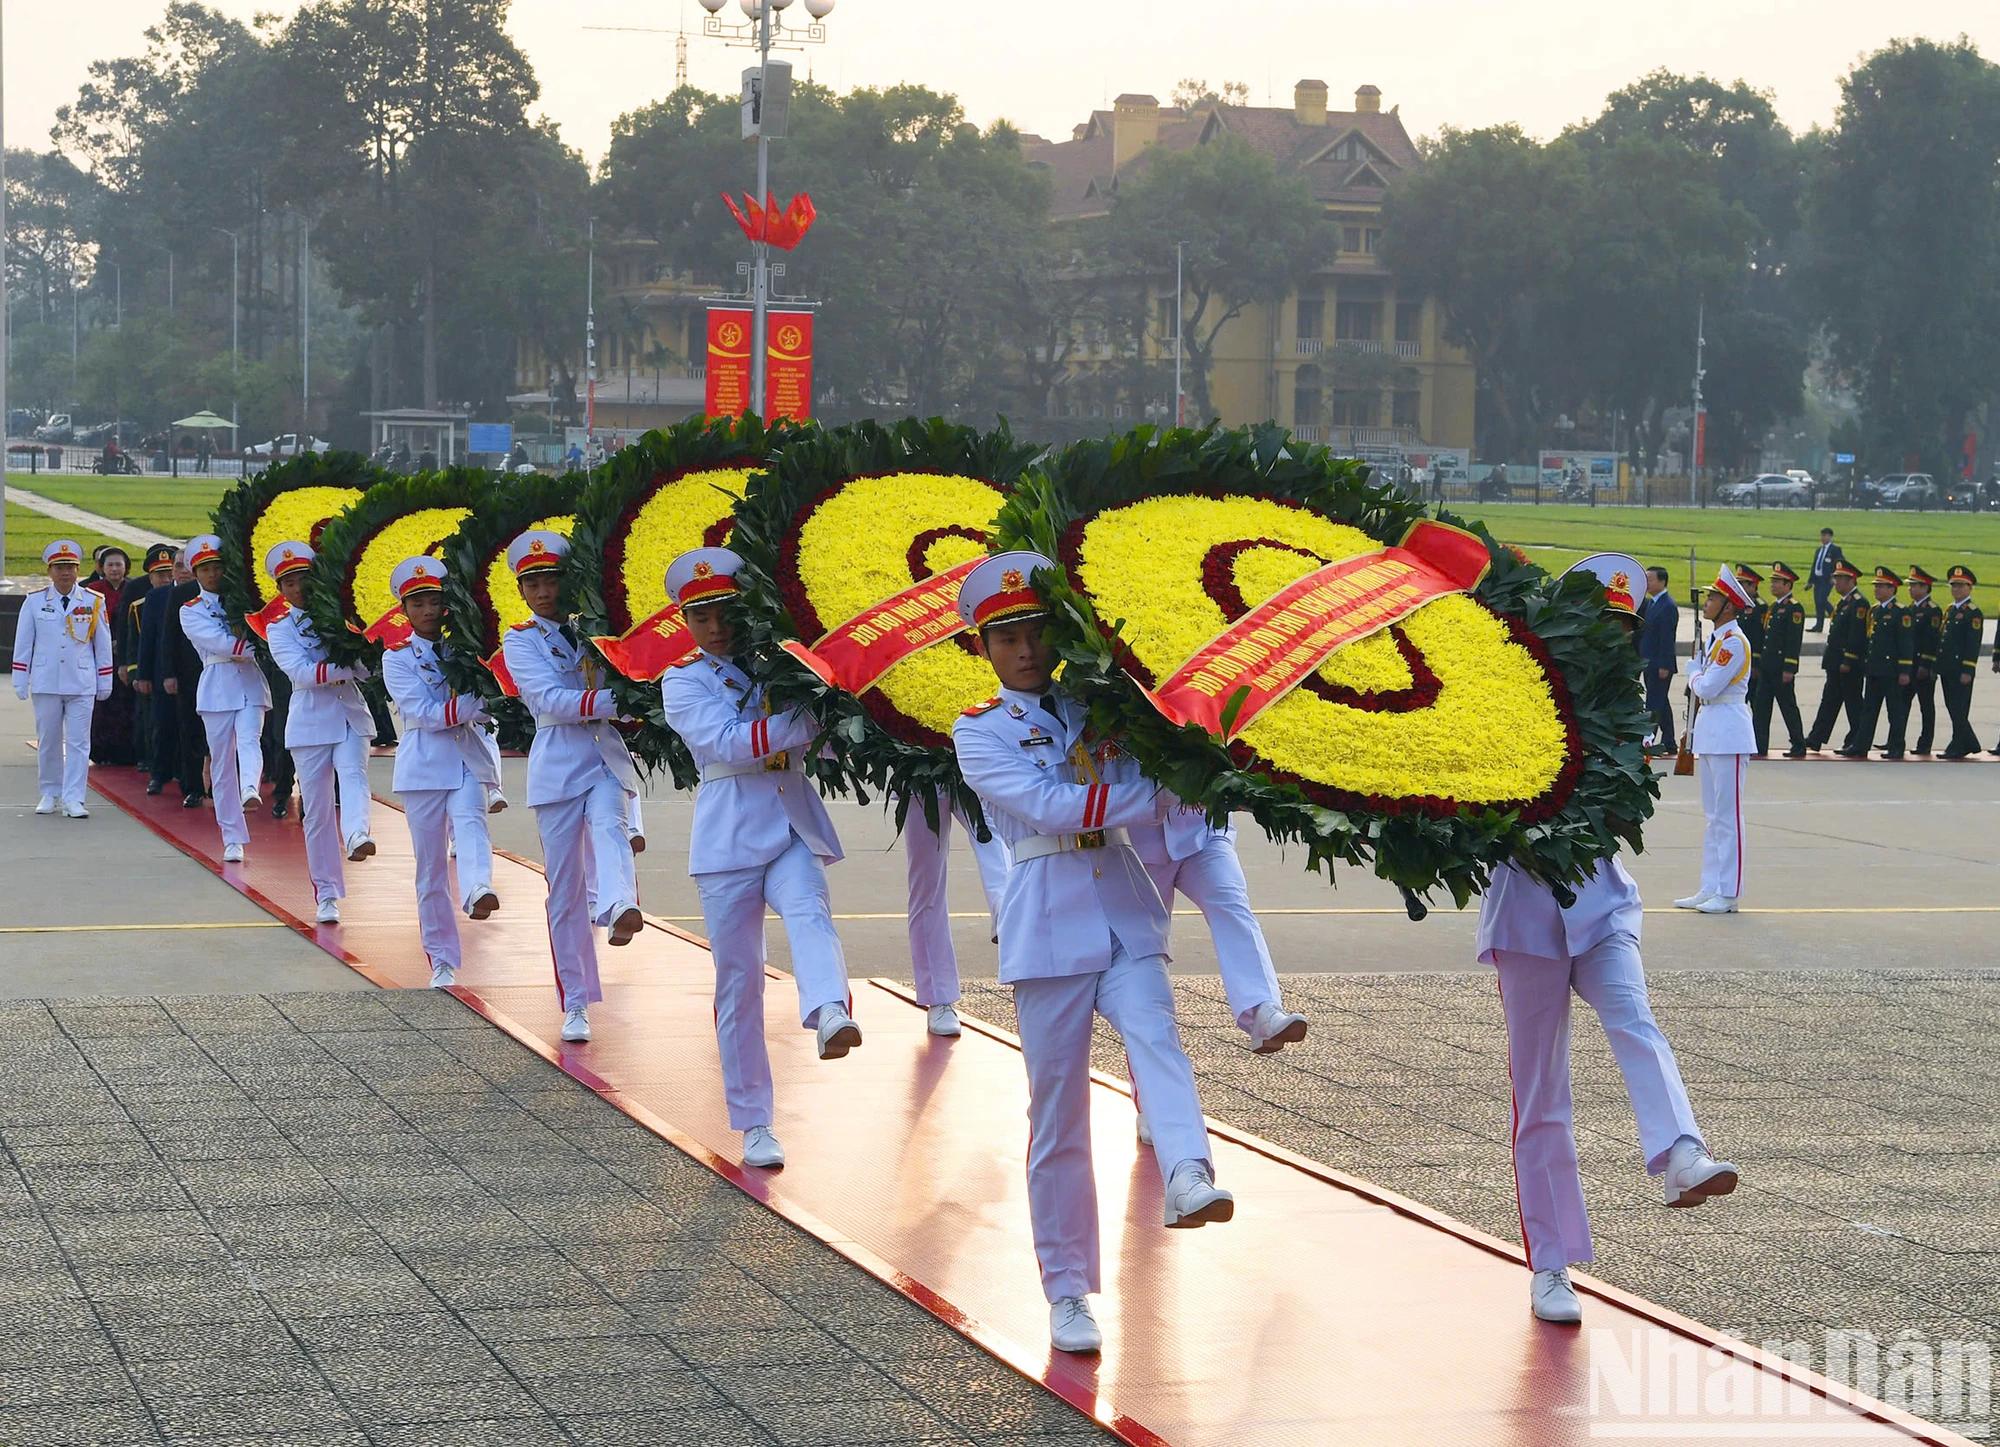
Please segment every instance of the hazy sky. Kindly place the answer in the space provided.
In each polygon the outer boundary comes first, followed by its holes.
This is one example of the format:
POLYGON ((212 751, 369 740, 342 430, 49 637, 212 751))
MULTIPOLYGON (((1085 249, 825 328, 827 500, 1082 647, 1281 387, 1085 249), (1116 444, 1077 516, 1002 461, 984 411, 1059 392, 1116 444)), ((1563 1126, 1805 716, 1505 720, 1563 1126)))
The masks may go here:
MULTIPOLYGON (((1832 117, 1839 79, 1861 55, 1893 37, 1969 35, 1989 57, 2000 59, 2000 2, 1988 0, 1691 0, 1640 6, 1624 0, 1399 0, 1370 4, 1315 0, 1165 0, 1114 4, 1101 0, 842 0, 829 20, 830 42, 793 59, 839 89, 916 80, 957 94, 980 124, 1002 116, 1029 130, 1059 139, 1093 107, 1123 91, 1150 91, 1165 100, 1180 77, 1244 81, 1256 103, 1288 104, 1293 82, 1306 76, 1327 80, 1337 107, 1362 83, 1375 83, 1414 133, 1513 121, 1542 136, 1597 110, 1605 93, 1656 67, 1746 80, 1773 93, 1784 120, 1800 128, 1832 117)), ((587 26, 689 27, 690 79, 707 88, 734 91, 747 54, 698 34, 704 13, 694 0, 513 0, 512 28, 541 78, 543 107, 573 145, 595 161, 617 116, 672 89, 673 35, 592 32, 587 26)), ((57 106, 74 96, 92 58, 138 53, 165 0, 0 0, 5 8, 5 134, 9 146, 42 146, 57 106)), ((218 9, 248 18, 256 9, 295 9, 279 0, 210 0, 218 9)), ((742 18, 733 0, 723 17, 742 18)), ((784 13, 804 19, 803 3, 784 13)))

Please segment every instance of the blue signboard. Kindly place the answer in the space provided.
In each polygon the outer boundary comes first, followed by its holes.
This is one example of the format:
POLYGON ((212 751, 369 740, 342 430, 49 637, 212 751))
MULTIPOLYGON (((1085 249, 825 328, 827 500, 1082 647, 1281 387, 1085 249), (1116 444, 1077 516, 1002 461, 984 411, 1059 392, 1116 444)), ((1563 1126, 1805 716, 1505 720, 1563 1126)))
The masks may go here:
POLYGON ((510 453, 513 445, 513 429, 511 424, 490 424, 470 423, 468 429, 468 451, 475 454, 497 454, 504 455, 510 453))
POLYGON ((1855 453, 1835 453, 1834 459, 1837 465, 1852 465, 1855 461, 1855 453))

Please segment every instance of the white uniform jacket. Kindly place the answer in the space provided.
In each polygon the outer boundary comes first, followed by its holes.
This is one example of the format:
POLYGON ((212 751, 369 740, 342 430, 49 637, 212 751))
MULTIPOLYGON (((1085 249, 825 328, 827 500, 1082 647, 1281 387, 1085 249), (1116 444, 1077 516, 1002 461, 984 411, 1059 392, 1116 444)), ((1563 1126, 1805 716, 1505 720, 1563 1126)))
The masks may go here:
POLYGON ((704 775, 696 800, 690 842, 689 873, 697 875, 764 866, 784 853, 794 832, 825 865, 844 857, 835 829, 820 797, 801 770, 798 753, 818 732, 817 722, 799 710, 767 716, 761 690, 732 662, 702 653, 668 670, 661 681, 664 713, 670 726, 681 736, 704 775))
POLYGON ((1233 843, 1236 834, 1233 826, 1220 830, 1211 827, 1203 810, 1196 806, 1176 802, 1168 811, 1164 819, 1155 825, 1134 825, 1130 831, 1133 845, 1143 861, 1154 864, 1183 861, 1199 853, 1215 838, 1220 837, 1233 843))
POLYGON ((112 690, 111 623, 100 594, 79 584, 69 593, 67 605, 52 585, 24 599, 17 622, 12 667, 15 690, 18 697, 67 695, 106 698, 112 690))
POLYGON ((1172 800, 1140 776, 1136 762, 1113 745, 1096 743, 1086 753, 1099 781, 1092 783, 1076 757, 1085 722, 1081 706, 1053 691, 1060 717, 1047 711, 1040 697, 1004 689, 993 702, 958 718, 953 731, 954 747, 963 777, 980 797, 991 829, 1008 844, 1012 861, 999 916, 1001 982, 1099 972, 1109 967, 1120 943, 1131 958, 1167 954, 1168 912, 1124 830, 1130 826, 1155 824, 1172 800))
POLYGON ((230 713, 246 707, 270 707, 270 690, 253 654, 248 634, 235 632, 218 596, 204 590, 183 604, 179 619, 183 632, 203 664, 196 697, 197 712, 230 713))
POLYGON ((479 723, 489 717, 479 696, 455 694, 446 680, 442 665, 442 645, 413 635, 405 643, 386 650, 381 664, 384 684, 404 724, 405 735, 397 751, 392 783, 396 792, 457 789, 468 774, 488 787, 501 782, 495 754, 479 723))
POLYGON ((374 729, 371 713, 354 680, 366 674, 331 664, 306 612, 293 608, 268 625, 266 640, 274 662, 293 686, 284 739, 287 748, 343 743, 351 730, 372 740, 374 729))
POLYGON ((1550 889, 1509 863, 1494 871, 1489 889, 1482 896, 1476 936, 1477 956, 1482 963, 1493 964, 1499 952, 1523 954, 1559 961, 1577 958, 1616 933, 1627 933, 1636 941, 1642 929, 1643 907, 1636 884, 1615 855, 1598 863, 1594 876, 1576 888, 1576 903, 1567 910, 1560 907, 1550 889))
POLYGON ((532 806, 559 802, 586 794, 601 769, 608 770, 630 797, 639 794, 639 776, 624 741, 608 721, 618 714, 614 695, 598 686, 594 666, 585 661, 580 646, 565 639, 556 623, 537 617, 511 628, 503 641, 504 661, 519 690, 522 702, 534 713, 536 729, 528 764, 527 803, 532 806))
POLYGON ((1689 689, 1702 704, 1695 718, 1692 746, 1697 755, 1755 754, 1755 732, 1748 700, 1751 645, 1737 624, 1733 621, 1716 627, 1698 656, 1685 661, 1689 689))

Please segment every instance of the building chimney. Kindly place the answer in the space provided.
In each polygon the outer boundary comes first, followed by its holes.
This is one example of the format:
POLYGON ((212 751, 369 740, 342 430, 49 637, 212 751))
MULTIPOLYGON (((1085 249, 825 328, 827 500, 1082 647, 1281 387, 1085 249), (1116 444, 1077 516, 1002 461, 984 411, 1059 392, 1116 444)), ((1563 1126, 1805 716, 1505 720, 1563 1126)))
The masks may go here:
POLYGON ((1152 94, 1121 94, 1114 102, 1113 142, 1114 150, 1114 172, 1121 171, 1128 162, 1157 142, 1159 130, 1159 103, 1152 94))
POLYGON ((1371 84, 1360 86, 1355 93, 1355 103, 1354 108, 1357 113, 1379 113, 1381 109, 1381 92, 1378 87, 1371 84))
POLYGON ((1295 87, 1294 99, 1295 119, 1301 125, 1321 127, 1327 125, 1328 103, 1328 84, 1322 80, 1306 79, 1298 82, 1295 87))

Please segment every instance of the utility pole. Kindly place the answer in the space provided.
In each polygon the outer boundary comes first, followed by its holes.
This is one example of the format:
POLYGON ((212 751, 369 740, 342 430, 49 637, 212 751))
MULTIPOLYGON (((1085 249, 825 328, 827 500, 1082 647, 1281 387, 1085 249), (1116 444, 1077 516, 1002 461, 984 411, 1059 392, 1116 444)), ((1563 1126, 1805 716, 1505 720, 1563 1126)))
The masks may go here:
POLYGON ((1175 350, 1175 393, 1174 426, 1179 427, 1184 425, 1183 361, 1184 351, 1183 328, 1183 302, 1184 292, 1183 269, 1183 255, 1186 242, 1176 242, 1175 350))
POLYGON ((590 451, 594 441, 594 396, 597 373, 595 351, 594 308, 594 216, 587 219, 587 296, 586 319, 586 379, 587 387, 585 464, 587 472, 590 464, 590 451))
POLYGON ((1693 383, 1693 414, 1690 436, 1690 469, 1691 489, 1695 492, 1698 506, 1705 507, 1705 497, 1700 491, 1699 475, 1705 440, 1705 415, 1703 410, 1702 385, 1705 375, 1704 359, 1705 337, 1705 302, 1698 305, 1696 368, 1693 383))
POLYGON ((232 383, 231 450, 240 453, 238 430, 239 322, 239 268, 238 263, 240 238, 237 232, 218 227, 209 228, 230 237, 232 244, 232 383))
MULTIPOLYGON (((751 409, 761 420, 766 414, 767 323, 769 284, 769 243, 760 239, 753 244, 753 297, 751 383, 752 387, 751 409)), ((757 140, 757 206, 764 207, 768 199, 769 135, 765 121, 769 115, 769 73, 773 0, 764 0, 757 5, 760 61, 758 82, 759 104, 759 122, 757 140)))
POLYGON ((310 332, 309 289, 310 271, 309 218, 301 211, 301 257, 299 279, 301 310, 302 396, 302 414, 300 432, 300 446, 302 451, 310 434, 310 332))

